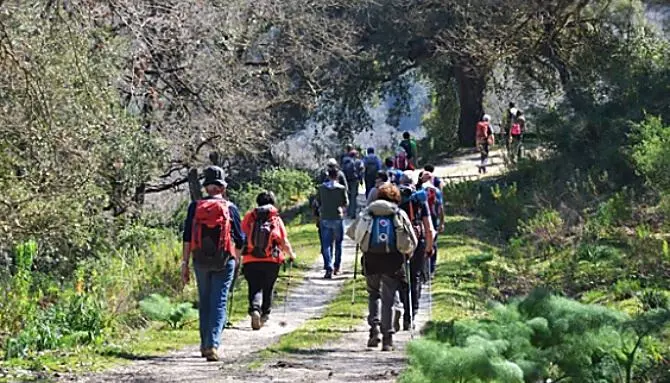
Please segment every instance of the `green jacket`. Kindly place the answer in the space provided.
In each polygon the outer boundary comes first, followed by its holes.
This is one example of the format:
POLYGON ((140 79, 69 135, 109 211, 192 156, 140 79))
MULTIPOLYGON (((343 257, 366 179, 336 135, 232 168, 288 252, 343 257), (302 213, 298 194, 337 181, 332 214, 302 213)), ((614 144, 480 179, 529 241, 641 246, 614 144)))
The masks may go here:
POLYGON ((349 204, 346 187, 338 182, 331 181, 329 180, 319 186, 316 198, 319 208, 319 216, 321 220, 343 219, 344 208, 349 204))

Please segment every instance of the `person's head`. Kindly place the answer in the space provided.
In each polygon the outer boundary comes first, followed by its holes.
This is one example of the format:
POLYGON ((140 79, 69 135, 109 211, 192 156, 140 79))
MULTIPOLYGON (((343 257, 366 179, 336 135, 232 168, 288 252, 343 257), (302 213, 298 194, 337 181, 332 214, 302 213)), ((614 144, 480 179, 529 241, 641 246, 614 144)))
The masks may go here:
POLYGON ((412 183, 413 181, 411 176, 405 172, 402 175, 400 178, 399 183, 402 185, 412 185, 412 183))
POLYGON ((375 183, 378 185, 388 182, 389 177, 387 172, 381 170, 377 172, 375 178, 375 183))
POLYGON ((490 115, 486 114, 484 114, 482 120, 482 121, 486 122, 490 122, 491 118, 490 115))
POLYGON ((385 166, 389 168, 393 167, 394 163, 394 161, 392 157, 387 157, 385 160, 385 166))
POLYGON ((403 139, 410 139, 411 136, 409 132, 407 131, 405 131, 402 136, 403 136, 403 139))
POLYGON ((372 147, 368 147, 367 150, 367 154, 373 154, 375 153, 375 149, 372 147))
POLYGON ((204 178, 203 185, 208 195, 212 196, 216 195, 220 195, 224 194, 227 186, 223 169, 217 166, 208 166, 204 171, 204 178))
POLYGON ((336 168, 338 167, 338 163, 336 159, 334 158, 329 158, 326 163, 326 167, 329 168, 336 168))
POLYGON ((339 171, 337 168, 328 168, 328 178, 332 180, 336 180, 338 179, 339 171))
POLYGON ((424 171, 432 173, 436 170, 435 169, 434 165, 430 164, 428 164, 424 166, 424 171))
POLYGON ((511 108, 515 108, 515 104, 514 102, 510 102, 509 105, 510 110, 511 108))
POLYGON ((387 184, 381 185, 378 189, 378 194, 377 196, 378 200, 382 200, 398 204, 401 202, 401 197, 399 189, 394 185, 390 183, 385 183, 387 184))
POLYGON ((354 150, 354 146, 352 144, 348 144, 346 145, 345 146, 345 152, 348 153, 354 150))
POLYGON ((275 206, 276 204, 276 198, 273 192, 271 191, 264 191, 260 193, 259 193, 256 198, 256 202, 258 206, 272 205, 275 206))
POLYGON ((352 150, 347 154, 352 158, 357 158, 358 156, 358 152, 356 150, 352 150))

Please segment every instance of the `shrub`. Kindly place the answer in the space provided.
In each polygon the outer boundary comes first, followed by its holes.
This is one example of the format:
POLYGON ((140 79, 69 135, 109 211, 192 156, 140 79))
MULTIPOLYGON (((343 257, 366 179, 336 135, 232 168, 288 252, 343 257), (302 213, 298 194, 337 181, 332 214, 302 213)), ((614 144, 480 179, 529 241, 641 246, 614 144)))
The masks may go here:
POLYGON ((197 316, 197 312, 190 303, 172 303, 169 298, 157 294, 153 294, 140 302, 140 307, 143 313, 150 319, 167 323, 171 328, 176 329, 183 328, 186 323, 197 316))
POLYGON ((450 322, 439 326, 435 324, 425 338, 409 344, 410 366, 400 381, 413 383, 438 381, 471 383, 484 382, 527 382, 552 381, 629 383, 634 381, 636 373, 653 358, 654 348, 649 341, 649 336, 659 333, 670 321, 670 310, 654 310, 631 319, 626 314, 600 306, 584 304, 550 294, 543 290, 536 290, 523 300, 506 305, 494 304, 485 319, 450 322))
POLYGON ((465 181, 466 182, 447 183, 443 189, 445 202, 449 208, 458 213, 465 213, 475 210, 481 197, 478 184, 477 182, 465 181))
POLYGON ((665 126, 660 117, 647 116, 643 122, 635 124, 632 137, 635 143, 632 147, 631 156, 635 165, 636 172, 641 175, 646 179, 648 185, 660 191, 666 191, 670 190, 670 173, 666 170, 670 169, 670 158, 667 154, 667 149, 670 145, 670 128, 665 126))
POLYGON ((304 171, 293 169, 275 168, 262 171, 258 183, 247 183, 235 190, 230 190, 231 199, 238 205, 242 212, 247 211, 256 206, 256 198, 257 194, 265 190, 269 190, 274 192, 277 199, 277 207, 283 210, 291 207, 302 201, 306 200, 310 194, 314 191, 312 179, 308 173, 304 171))
POLYGON ((508 185, 495 184, 490 191, 490 196, 491 200, 480 204, 481 214, 488 218, 493 228, 501 232, 506 239, 510 237, 516 232, 520 219, 524 218, 525 210, 523 199, 519 194, 517 184, 515 183, 508 185))

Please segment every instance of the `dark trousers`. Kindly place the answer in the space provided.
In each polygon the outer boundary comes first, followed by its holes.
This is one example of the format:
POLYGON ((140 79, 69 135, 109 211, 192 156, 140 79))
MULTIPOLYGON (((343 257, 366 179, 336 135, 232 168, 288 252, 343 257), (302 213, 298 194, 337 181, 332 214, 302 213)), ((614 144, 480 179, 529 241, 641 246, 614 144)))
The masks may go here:
POLYGON ((409 278, 410 284, 404 283, 402 283, 400 290, 400 297, 402 301, 404 309, 404 315, 403 319, 405 324, 410 324, 410 315, 415 316, 419 308, 419 300, 421 296, 422 276, 424 272, 425 256, 425 240, 420 240, 412 258, 410 260, 410 274, 409 278), (410 302, 410 286, 411 284, 411 305, 410 302))
POLYGON ((258 311, 261 315, 266 316, 270 315, 271 310, 274 286, 278 276, 280 265, 272 262, 257 262, 245 264, 243 268, 243 273, 248 285, 248 291, 249 311, 250 315, 254 311, 258 311))

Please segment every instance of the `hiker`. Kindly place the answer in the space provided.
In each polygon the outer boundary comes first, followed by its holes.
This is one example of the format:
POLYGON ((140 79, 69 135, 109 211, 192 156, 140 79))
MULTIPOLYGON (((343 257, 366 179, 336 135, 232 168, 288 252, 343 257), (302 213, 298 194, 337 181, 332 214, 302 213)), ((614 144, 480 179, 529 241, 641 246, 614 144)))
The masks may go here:
MULTIPOLYGON (((336 169, 338 172, 338 182, 344 186, 346 191, 348 187, 345 175, 339 168, 338 162, 335 158, 331 158, 327 160, 325 169, 318 175, 316 180, 317 182, 316 186, 318 195, 318 188, 324 183, 328 181, 328 173, 330 169, 336 169)), ((315 196, 311 201, 311 205, 314 216, 316 219, 316 225, 320 241, 322 237, 320 230, 319 213, 320 207, 315 196)), ((323 252, 323 245, 321 242, 321 250, 319 251, 323 252)))
POLYGON ((354 150, 349 153, 349 155, 343 159, 342 170, 345 176, 347 184, 345 185, 347 189, 349 202, 348 209, 348 217, 353 219, 356 217, 357 209, 357 201, 359 185, 362 183, 363 163, 357 159, 358 153, 354 150))
POLYGON ((511 137, 510 133, 513 125, 516 121, 518 111, 520 111, 516 107, 514 102, 510 102, 509 107, 507 111, 504 116, 503 126, 504 128, 506 144, 506 149, 509 150, 511 142, 511 137))
POLYGON ((181 268, 182 283, 188 284, 190 280, 189 262, 192 257, 198 290, 200 342, 201 355, 208 361, 219 361, 218 349, 220 344, 223 327, 227 322, 227 314, 226 310, 228 295, 234 277, 238 254, 246 242, 240 226, 240 216, 236 206, 224 198, 227 185, 224 179, 224 172, 220 167, 212 166, 205 169, 203 186, 208 194, 204 199, 192 202, 188 208, 183 235, 183 258, 181 268))
POLYGON ((394 298, 402 283, 406 281, 406 261, 410 258, 417 246, 417 239, 410 222, 407 214, 397 207, 401 200, 399 188, 389 183, 381 186, 378 190, 377 200, 371 203, 347 230, 347 235, 359 245, 363 255, 361 261, 367 285, 369 313, 368 318, 368 323, 370 327, 369 338, 367 343, 368 347, 377 347, 380 343, 381 334, 382 351, 393 351, 393 312, 394 298))
POLYGON ((441 178, 437 177, 434 175, 435 171, 435 167, 431 164, 428 164, 424 166, 423 171, 426 172, 430 173, 432 176, 431 183, 440 190, 443 190, 444 184, 443 180, 441 178))
POLYGON ((423 176, 424 182, 428 182, 435 187, 438 191, 438 195, 441 204, 439 205, 440 209, 436 213, 435 217, 439 218, 437 221, 433 220, 437 233, 444 232, 444 210, 443 205, 445 201, 443 200, 444 192, 444 183, 442 179, 434 175, 435 167, 432 165, 426 165, 423 172, 419 173, 419 181, 423 176))
POLYGON ((525 117, 522 111, 520 109, 517 113, 515 122, 512 126, 510 132, 510 137, 509 141, 512 160, 520 158, 521 154, 521 148, 523 135, 525 131, 525 117))
POLYGON ((367 198, 366 202, 366 206, 369 206, 372 202, 376 200, 378 195, 378 188, 385 184, 389 183, 388 173, 383 170, 378 170, 375 180, 375 186, 371 190, 367 198))
POLYGON ((434 186, 431 180, 434 176, 428 172, 421 172, 418 179, 417 190, 424 190, 433 226, 438 229, 434 233, 433 248, 430 263, 430 275, 434 274, 436 269, 437 255, 437 234, 444 231, 445 216, 444 207, 444 200, 442 190, 434 186))
POLYGON ((293 262, 296 256, 287 237, 287 233, 283 222, 276 207, 276 199, 274 193, 267 191, 263 191, 256 196, 257 207, 247 213, 242 221, 242 231, 246 234, 247 242, 242 256, 243 273, 248 285, 249 314, 251 319, 251 326, 253 330, 258 330, 268 321, 271 310, 274 286, 278 276, 280 267, 286 261, 293 262))
POLYGON ((384 165, 384 169, 387 173, 389 182, 396 184, 399 184, 400 178, 403 173, 401 170, 395 168, 395 160, 391 157, 386 157, 384 165))
MULTIPOLYGON (((434 249, 433 242, 435 236, 435 232, 431 217, 426 194, 422 191, 417 191, 412 184, 412 180, 409 176, 405 175, 400 186, 401 202, 399 206, 408 216, 418 240, 418 244, 410 261, 410 277, 409 284, 403 284, 403 288, 400 295, 404 308, 403 323, 403 328, 408 331, 411 325, 414 321, 419 308, 419 300, 421 296, 421 288, 422 278, 425 268, 425 260, 430 257, 434 249), (410 303, 410 293, 412 298, 410 303)), ((396 310, 394 314, 394 327, 397 332, 400 327, 400 312, 396 310)))
POLYGON ((490 116, 486 113, 476 127, 476 138, 477 148, 480 152, 481 156, 481 164, 479 167, 479 174, 486 173, 486 167, 488 159, 489 153, 490 137, 492 137, 490 126, 490 116))
POLYGON ((395 155, 393 167, 398 170, 402 171, 413 170, 406 151, 403 147, 399 147, 395 155))
POLYGON ((340 155, 339 162, 340 166, 343 167, 345 159, 351 155, 351 154, 355 149, 353 145, 351 144, 346 144, 345 147, 344 152, 340 155))
POLYGON ((380 158, 375 154, 375 150, 372 146, 367 149, 367 156, 363 159, 364 173, 365 174, 364 179, 366 189, 365 194, 367 199, 371 191, 375 186, 377 174, 382 168, 382 164, 380 158))
POLYGON ((415 170, 417 165, 417 160, 418 154, 417 149, 417 145, 416 141, 412 138, 410 133, 406 130, 403 134, 403 139, 400 143, 400 145, 404 150, 407 156, 408 164, 408 168, 400 168, 403 170, 415 170))
POLYGON ((319 186, 318 192, 316 198, 319 205, 319 222, 325 273, 324 278, 331 279, 333 275, 339 274, 340 270, 342 251, 343 231, 344 233, 343 218, 346 210, 349 203, 346 188, 337 181, 338 175, 338 169, 329 169, 329 180, 319 186))

